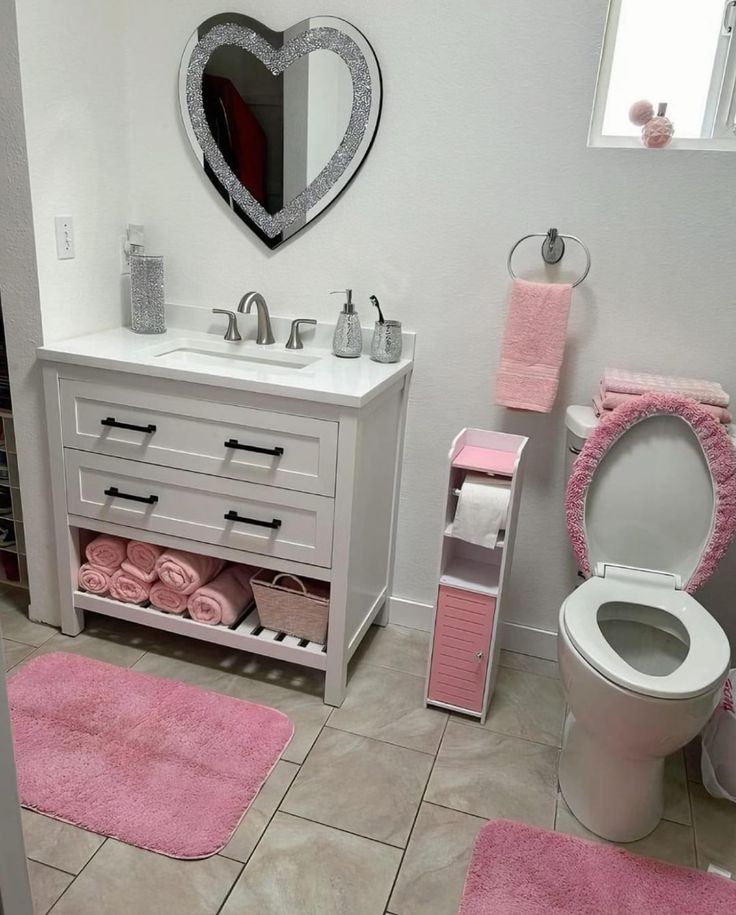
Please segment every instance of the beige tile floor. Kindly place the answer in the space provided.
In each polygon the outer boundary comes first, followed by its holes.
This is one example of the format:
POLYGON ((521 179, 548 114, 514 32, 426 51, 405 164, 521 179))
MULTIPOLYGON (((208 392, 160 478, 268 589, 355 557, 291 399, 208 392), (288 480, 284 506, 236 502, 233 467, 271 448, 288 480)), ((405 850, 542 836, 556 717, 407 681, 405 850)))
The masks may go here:
MULTIPOLYGON (((319 674, 92 616, 83 635, 74 640, 26 620, 15 596, 0 593, 0 618, 6 667, 12 672, 41 652, 68 650, 276 707, 294 720, 296 736, 228 845, 220 854, 204 861, 177 861, 119 843, 25 810, 23 820, 37 915, 357 915, 455 915, 474 837, 487 818, 510 817, 595 840, 569 811, 557 790, 556 771, 564 707, 555 663, 503 652, 497 693, 486 725, 422 707, 428 635, 396 626, 371 630, 353 663, 347 699, 339 711, 323 706, 319 674)), ((712 861, 736 872, 736 806, 711 799, 700 785, 696 751, 674 756, 667 765, 666 817, 652 835, 628 848, 636 853, 703 869, 712 861)))

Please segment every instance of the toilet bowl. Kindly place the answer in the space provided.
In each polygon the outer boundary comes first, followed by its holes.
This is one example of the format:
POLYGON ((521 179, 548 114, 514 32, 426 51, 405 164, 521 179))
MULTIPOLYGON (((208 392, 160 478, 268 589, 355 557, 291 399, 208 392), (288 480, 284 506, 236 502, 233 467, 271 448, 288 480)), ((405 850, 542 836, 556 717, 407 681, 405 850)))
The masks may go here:
POLYGON ((699 733, 717 704, 730 662, 730 647, 723 629, 691 593, 716 566, 736 531, 736 454, 726 433, 690 400, 654 394, 619 410, 594 430, 575 462, 567 488, 567 524, 579 566, 588 579, 564 601, 559 614, 558 658, 568 707, 559 772, 560 789, 573 814, 591 831, 611 841, 628 842, 642 838, 656 827, 662 815, 664 759, 699 733))

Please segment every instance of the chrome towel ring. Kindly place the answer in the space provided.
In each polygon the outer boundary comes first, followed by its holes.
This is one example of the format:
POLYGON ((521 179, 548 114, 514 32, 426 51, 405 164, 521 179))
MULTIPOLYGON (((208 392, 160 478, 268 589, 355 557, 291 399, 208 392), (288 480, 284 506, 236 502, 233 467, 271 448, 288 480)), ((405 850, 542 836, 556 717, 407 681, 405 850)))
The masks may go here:
POLYGON ((532 238, 544 238, 541 250, 543 260, 550 265, 559 263, 563 258, 565 251, 565 239, 575 242, 583 248, 586 256, 586 266, 583 273, 577 281, 572 284, 573 288, 579 286, 587 277, 591 268, 591 255, 587 246, 577 237, 570 235, 560 234, 556 228, 550 228, 547 233, 532 233, 524 236, 513 245, 508 255, 507 264, 508 271, 513 280, 517 278, 512 268, 512 258, 517 248, 525 241, 532 238))

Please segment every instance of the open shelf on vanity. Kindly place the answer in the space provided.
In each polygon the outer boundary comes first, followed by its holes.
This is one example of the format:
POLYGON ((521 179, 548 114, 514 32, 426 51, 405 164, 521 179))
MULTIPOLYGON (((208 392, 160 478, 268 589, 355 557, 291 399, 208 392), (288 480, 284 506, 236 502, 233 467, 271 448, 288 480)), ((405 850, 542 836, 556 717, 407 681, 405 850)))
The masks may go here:
POLYGON ((80 609, 221 645, 236 649, 240 649, 322 670, 326 670, 326 646, 296 638, 261 627, 257 609, 253 608, 243 621, 234 629, 223 626, 214 626, 199 622, 190 618, 162 612, 155 608, 126 603, 78 590, 74 591, 74 604, 80 609))

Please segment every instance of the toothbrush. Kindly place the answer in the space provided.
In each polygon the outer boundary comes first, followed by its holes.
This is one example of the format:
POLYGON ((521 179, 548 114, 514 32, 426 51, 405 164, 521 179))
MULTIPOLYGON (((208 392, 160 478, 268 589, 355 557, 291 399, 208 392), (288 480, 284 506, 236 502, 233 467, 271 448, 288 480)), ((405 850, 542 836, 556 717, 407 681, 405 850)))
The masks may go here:
POLYGON ((371 295, 370 298, 371 303, 376 307, 378 311, 379 319, 378 323, 383 324, 385 323, 384 319, 378 299, 375 295, 371 295))

